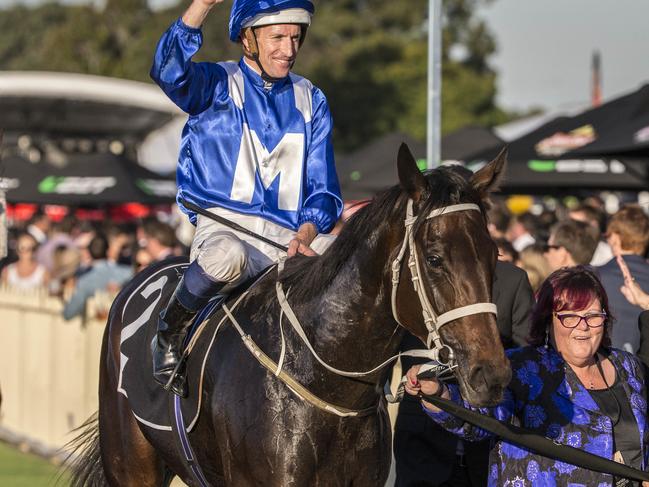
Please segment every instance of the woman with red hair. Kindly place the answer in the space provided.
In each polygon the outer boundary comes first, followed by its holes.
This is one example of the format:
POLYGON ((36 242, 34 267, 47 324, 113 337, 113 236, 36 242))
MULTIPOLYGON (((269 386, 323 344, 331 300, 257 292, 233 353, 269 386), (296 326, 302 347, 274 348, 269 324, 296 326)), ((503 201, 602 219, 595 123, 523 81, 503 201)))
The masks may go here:
MULTIPOLYGON (((482 409, 483 413, 524 427, 561 444, 569 445, 644 470, 647 466, 648 440, 646 392, 643 369, 638 359, 630 353, 610 348, 610 335, 612 320, 605 291, 597 275, 589 267, 577 266, 556 270, 541 284, 531 318, 530 346, 512 350, 508 353, 513 373, 503 401, 495 407, 482 409)), ((489 486, 516 485, 633 485, 610 475, 598 473, 542 456, 500 439, 490 453, 489 486)), ((407 392, 414 395, 419 393, 439 395, 469 407, 462 399, 457 386, 444 384, 435 379, 422 380, 417 379, 418 365, 408 371, 407 392)), ((422 400, 424 411, 441 426, 469 441, 485 438, 489 433, 470 425, 422 400)))

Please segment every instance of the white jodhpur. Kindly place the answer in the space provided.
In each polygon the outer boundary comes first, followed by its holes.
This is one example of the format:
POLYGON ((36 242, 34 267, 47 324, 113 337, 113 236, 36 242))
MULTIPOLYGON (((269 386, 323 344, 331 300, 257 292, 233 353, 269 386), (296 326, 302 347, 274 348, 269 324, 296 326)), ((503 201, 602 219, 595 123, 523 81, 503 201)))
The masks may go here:
MULTIPOLYGON (((190 252, 190 261, 197 260, 200 267, 215 280, 228 283, 224 290, 234 288, 242 282, 259 274, 267 267, 277 262, 286 255, 284 252, 255 238, 236 231, 220 223, 198 214, 196 229, 190 252)), ((212 208, 208 210, 245 228, 285 246, 289 244, 296 232, 259 217, 241 214, 221 208, 212 208)), ((336 237, 328 234, 319 234, 310 245, 312 249, 321 255, 336 237)))

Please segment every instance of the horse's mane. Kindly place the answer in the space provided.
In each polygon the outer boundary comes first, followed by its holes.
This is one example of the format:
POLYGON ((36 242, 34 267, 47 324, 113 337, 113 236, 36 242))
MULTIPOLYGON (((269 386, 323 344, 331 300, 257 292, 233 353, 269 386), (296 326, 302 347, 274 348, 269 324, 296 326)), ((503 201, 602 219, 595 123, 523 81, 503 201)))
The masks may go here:
MULTIPOLYGON (((317 257, 296 256, 286 261, 285 268, 279 277, 285 289, 291 289, 290 294, 293 300, 306 301, 322 294, 349 259, 358 246, 368 241, 377 230, 392 221, 395 213, 403 214, 402 221, 405 216, 406 193, 397 185, 377 195, 368 205, 359 210, 345 223, 341 232, 325 253, 317 257)), ((480 200, 467 180, 460 172, 448 167, 441 167, 425 173, 429 188, 429 193, 417 214, 427 214, 435 208, 469 200, 482 205, 480 200)), ((423 223, 424 219, 420 219, 415 223, 414 232, 423 223)))

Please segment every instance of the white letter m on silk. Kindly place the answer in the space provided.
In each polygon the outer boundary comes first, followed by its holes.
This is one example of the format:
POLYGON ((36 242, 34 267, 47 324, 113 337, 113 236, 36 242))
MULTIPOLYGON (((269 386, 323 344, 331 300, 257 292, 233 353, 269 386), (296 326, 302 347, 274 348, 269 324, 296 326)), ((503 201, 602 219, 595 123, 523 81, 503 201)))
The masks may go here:
POLYGON ((264 188, 267 189, 279 175, 279 194, 278 209, 297 212, 301 189, 304 146, 304 133, 286 133, 270 154, 259 139, 256 133, 244 123, 241 143, 230 198, 235 201, 250 203, 253 197, 255 186, 255 174, 258 169, 264 188))

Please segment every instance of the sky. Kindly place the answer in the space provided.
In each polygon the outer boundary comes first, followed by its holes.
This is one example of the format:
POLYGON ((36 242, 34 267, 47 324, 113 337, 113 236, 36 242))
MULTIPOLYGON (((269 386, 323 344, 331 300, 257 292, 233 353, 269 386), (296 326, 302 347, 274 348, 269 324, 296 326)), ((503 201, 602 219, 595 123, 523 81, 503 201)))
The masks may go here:
POLYGON ((499 51, 492 59, 491 65, 498 70, 498 103, 506 109, 524 109, 536 106, 552 111, 576 109, 590 103, 591 61, 593 51, 598 49, 601 55, 603 101, 634 90, 649 82, 649 31, 646 26, 649 15, 649 0, 496 0, 490 5, 480 9, 479 15, 485 19, 496 39, 499 51))
MULTIPOLYGON (((587 105, 590 99, 591 61, 593 51, 598 50, 601 55, 603 100, 632 91, 649 81, 649 33, 647 27, 649 16, 649 0, 495 0, 491 5, 481 8, 477 14, 486 20, 497 41, 498 52, 492 59, 491 65, 498 70, 498 104, 507 109, 520 110, 538 107, 551 112, 579 109, 587 105)), ((37 4, 42 0, 0 0, 0 8, 16 3, 37 4)), ((175 0, 152 0, 152 5, 165 5, 175 0)), ((68 3, 84 3, 84 0, 67 0, 68 3)))

